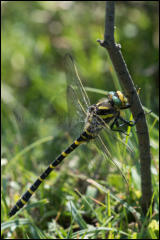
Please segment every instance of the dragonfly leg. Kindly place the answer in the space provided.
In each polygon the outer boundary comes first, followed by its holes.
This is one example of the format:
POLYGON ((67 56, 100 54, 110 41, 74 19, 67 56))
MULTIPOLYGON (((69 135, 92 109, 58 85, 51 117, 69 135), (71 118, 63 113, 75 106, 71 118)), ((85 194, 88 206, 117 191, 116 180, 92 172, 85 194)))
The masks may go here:
MULTIPOLYGON (((126 132, 120 129, 113 129, 116 124, 117 128, 122 126, 118 124, 120 123, 118 122, 119 116, 117 116, 111 125, 110 128, 112 131, 115 131, 123 133, 126 135, 129 135, 127 134, 126 133, 126 132)), ((123 125, 124 125, 124 124, 123 123, 123 125)))
POLYGON ((117 117, 124 123, 119 126, 121 127, 127 125, 131 127, 136 125, 136 124, 140 119, 141 118, 143 117, 143 113, 142 112, 138 114, 136 120, 134 121, 128 121, 121 117, 122 116, 117 117))
POLYGON ((127 125, 131 127, 135 125, 137 121, 130 121, 126 120, 123 118, 119 116, 119 118, 123 123, 119 126, 121 127, 127 125))
POLYGON ((110 127, 112 131, 116 131, 124 133, 125 135, 129 135, 123 130, 119 129, 113 129, 116 124, 117 128, 120 127, 127 126, 125 125, 132 127, 136 125, 137 121, 141 118, 142 118, 143 113, 139 113, 135 121, 128 121, 123 118, 119 115, 117 116, 113 122, 110 127), (118 120, 120 120, 124 123, 121 124, 120 125, 118 120))

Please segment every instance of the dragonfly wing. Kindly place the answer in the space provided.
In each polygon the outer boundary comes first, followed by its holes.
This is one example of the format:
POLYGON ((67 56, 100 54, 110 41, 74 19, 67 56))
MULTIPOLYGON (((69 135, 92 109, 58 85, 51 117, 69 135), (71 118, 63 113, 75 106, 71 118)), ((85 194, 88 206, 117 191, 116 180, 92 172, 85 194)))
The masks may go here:
POLYGON ((84 109, 88 108, 90 105, 90 101, 88 96, 84 88, 82 81, 78 72, 78 69, 73 58, 70 54, 66 54, 65 57, 65 62, 67 77, 67 84, 71 86, 75 90, 76 94, 84 109))
POLYGON ((73 137, 76 137, 81 134, 82 131, 84 127, 84 121, 86 117, 86 115, 82 109, 82 108, 78 100, 78 98, 75 91, 72 87, 71 85, 67 85, 67 102, 68 114, 67 125, 67 129, 71 132, 72 132, 73 137), (74 129, 74 131, 71 130, 74 129))
POLYGON ((67 97, 68 117, 68 129, 70 129, 74 128, 73 137, 75 137, 79 135, 84 127, 84 124, 87 112, 87 109, 90 103, 89 100, 88 96, 83 86, 81 79, 80 79, 78 71, 74 61, 71 55, 66 53, 64 61, 67 83, 67 97))
MULTIPOLYGON (((112 143, 114 141, 120 144, 120 145, 125 147, 129 152, 133 152, 133 151, 129 145, 123 140, 122 139, 119 133, 117 134, 110 129, 109 125, 104 122, 104 131, 101 132, 106 133, 104 139, 106 138, 107 139, 103 141, 107 142, 105 141, 110 142, 112 143), (107 141, 108 137, 109 139, 111 140, 107 141), (113 138, 113 141, 112 140, 113 138)), ((103 122, 103 119, 102 120, 103 122)))
POLYGON ((101 136, 101 135, 100 133, 96 139, 95 138, 95 143, 96 145, 101 151, 104 157, 108 159, 117 167, 126 183, 128 184, 127 180, 124 174, 117 163, 114 161, 109 150, 103 140, 101 136))

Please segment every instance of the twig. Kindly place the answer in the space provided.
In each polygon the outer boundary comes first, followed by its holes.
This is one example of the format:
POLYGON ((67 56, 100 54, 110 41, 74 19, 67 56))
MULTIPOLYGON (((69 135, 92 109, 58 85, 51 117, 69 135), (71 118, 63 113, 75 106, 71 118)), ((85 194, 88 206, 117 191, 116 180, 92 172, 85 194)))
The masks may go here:
POLYGON ((150 150, 149 135, 145 115, 144 111, 132 79, 122 54, 120 45, 115 43, 114 36, 114 9, 115 1, 106 1, 106 8, 105 29, 104 40, 97 40, 102 47, 106 48, 112 61, 114 67, 120 81, 127 94, 129 101, 131 104, 131 109, 134 119, 137 119, 138 116, 140 116, 140 121, 138 121, 136 125, 139 144, 140 155, 141 177, 142 200, 141 204, 143 213, 146 214, 149 207, 151 203, 152 194, 151 175, 151 159, 150 150))

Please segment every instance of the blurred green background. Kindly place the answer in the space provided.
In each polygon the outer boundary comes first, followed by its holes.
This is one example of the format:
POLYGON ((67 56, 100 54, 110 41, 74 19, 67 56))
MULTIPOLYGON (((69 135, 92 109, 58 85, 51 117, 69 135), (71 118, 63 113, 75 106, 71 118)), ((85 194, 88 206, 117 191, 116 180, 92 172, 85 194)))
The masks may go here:
MULTIPOLYGON (((26 1, 2 2, 2 41, 1 45, 2 87, 1 91, 2 99, 2 154, 3 180, 2 184, 9 206, 18 199, 15 193, 22 193, 22 186, 26 189, 27 183, 32 183, 38 174, 74 139, 68 132, 66 123, 68 116, 68 110, 66 98, 66 82, 64 57, 66 53, 71 53, 76 60, 82 79, 86 87, 104 90, 117 90, 114 81, 115 75, 114 70, 105 50, 95 41, 103 38, 105 10, 105 2, 95 1, 78 2, 26 1), (26 154, 21 151, 34 142, 38 143, 37 147, 32 147, 31 151, 26 150, 26 154), (49 136, 54 136, 51 142, 49 136), (45 143, 39 144, 40 139, 45 143)), ((116 42, 121 44, 122 52, 136 87, 141 88, 140 97, 143 105, 158 115, 158 91, 159 87, 158 70, 158 45, 159 41, 158 22, 158 1, 128 1, 116 3, 115 23, 116 27, 115 32, 116 42)), ((93 146, 90 154, 85 146, 72 155, 71 164, 67 159, 63 168, 61 164, 62 173, 53 173, 53 179, 46 184, 46 189, 41 191, 39 199, 47 196, 56 205, 55 216, 57 209, 61 209, 65 200, 67 191, 71 191, 75 187, 81 186, 81 182, 76 183, 68 175, 69 168, 74 169, 89 176, 93 176, 93 166, 89 164, 92 158, 94 164, 98 159, 93 146), (92 156, 96 156, 94 161, 92 156)), ((155 126, 152 142, 155 148, 153 155, 157 161, 157 126, 155 126)), ((95 103, 102 95, 97 92, 88 92, 91 102, 95 103)), ((124 181, 116 175, 116 180, 112 180, 113 186, 118 181, 124 181)), ((102 174, 102 180, 107 170, 103 165, 102 174)), ((119 191, 124 188, 119 184, 119 191)), ((135 157, 136 165, 139 157, 135 157)), ((152 118, 150 124, 154 123, 152 118)))

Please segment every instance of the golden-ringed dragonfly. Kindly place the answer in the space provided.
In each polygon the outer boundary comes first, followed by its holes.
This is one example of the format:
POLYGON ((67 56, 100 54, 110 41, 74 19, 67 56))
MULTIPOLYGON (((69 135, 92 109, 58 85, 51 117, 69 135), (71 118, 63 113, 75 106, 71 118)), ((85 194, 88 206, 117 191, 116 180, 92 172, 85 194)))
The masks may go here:
POLYGON ((86 116, 83 130, 79 137, 67 148, 56 158, 36 180, 31 186, 21 197, 16 203, 10 211, 9 214, 10 217, 16 214, 29 200, 33 194, 53 170, 57 166, 72 152, 80 145, 89 141, 93 139, 97 138, 100 144, 102 145, 106 155, 111 158, 111 156, 108 150, 99 135, 102 129, 105 129, 111 122, 110 129, 116 131, 123 132, 119 127, 126 125, 131 127, 135 125, 137 121, 128 121, 124 119, 120 116, 120 111, 126 109, 130 107, 128 100, 121 91, 114 91, 108 92, 107 96, 99 101, 95 104, 91 105, 87 94, 83 86, 78 73, 77 68, 74 62, 72 57, 68 54, 67 58, 75 72, 74 77, 75 84, 78 91, 74 89, 75 95, 77 95, 78 103, 80 108, 83 113, 84 111, 86 116), (85 108, 87 111, 85 112, 85 108), (121 122, 122 124, 118 123, 121 122))

